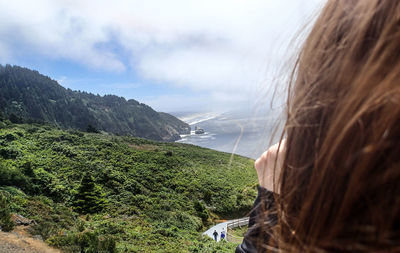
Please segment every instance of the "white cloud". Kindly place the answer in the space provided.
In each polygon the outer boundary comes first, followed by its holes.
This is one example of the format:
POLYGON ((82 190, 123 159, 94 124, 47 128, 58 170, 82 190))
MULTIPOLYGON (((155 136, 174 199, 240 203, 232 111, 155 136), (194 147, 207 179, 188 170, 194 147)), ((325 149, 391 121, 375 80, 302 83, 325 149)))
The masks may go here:
POLYGON ((258 92, 256 87, 262 84, 267 74, 267 68, 275 68, 283 62, 290 39, 323 0, 180 0, 116 0, 112 1, 98 0, 79 1, 75 0, 31 0, 0 0, 0 59, 7 59, 18 51, 15 41, 32 51, 48 57, 68 59, 92 68, 116 72, 136 70, 143 79, 172 85, 188 87, 194 90, 204 91, 232 98, 228 100, 240 101, 246 96, 252 96, 258 92))
POLYGON ((10 58, 11 57, 9 51, 9 50, 5 44, 0 41, 0 62, 7 62, 10 58))
POLYGON ((213 111, 220 106, 216 104, 210 104, 210 100, 209 96, 201 95, 192 96, 184 95, 165 95, 149 97, 141 97, 139 101, 146 104, 151 105, 152 108, 158 111, 169 112, 179 112, 184 111, 188 112, 205 111, 213 111))
POLYGON ((129 89, 133 89, 138 88, 142 86, 142 84, 138 83, 133 83, 130 82, 126 83, 114 83, 100 84, 101 87, 106 88, 112 88, 124 90, 129 89))

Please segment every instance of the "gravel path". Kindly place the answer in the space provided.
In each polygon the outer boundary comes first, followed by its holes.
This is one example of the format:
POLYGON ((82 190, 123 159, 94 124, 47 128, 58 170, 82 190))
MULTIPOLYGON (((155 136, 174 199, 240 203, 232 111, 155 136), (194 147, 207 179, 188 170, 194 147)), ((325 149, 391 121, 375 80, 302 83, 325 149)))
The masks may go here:
POLYGON ((0 253, 59 253, 61 252, 50 247, 40 240, 34 239, 25 235, 17 231, 13 231, 8 233, 0 232, 0 253))

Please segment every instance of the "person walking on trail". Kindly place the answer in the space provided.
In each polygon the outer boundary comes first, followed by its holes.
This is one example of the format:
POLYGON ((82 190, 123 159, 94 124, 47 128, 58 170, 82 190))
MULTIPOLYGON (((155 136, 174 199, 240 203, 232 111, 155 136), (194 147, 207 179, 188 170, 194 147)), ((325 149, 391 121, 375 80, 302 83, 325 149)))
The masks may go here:
POLYGON ((221 240, 224 240, 225 238, 225 232, 223 228, 220 235, 221 240))
POLYGON ((215 229, 213 233, 213 234, 215 241, 217 241, 218 233, 215 229))

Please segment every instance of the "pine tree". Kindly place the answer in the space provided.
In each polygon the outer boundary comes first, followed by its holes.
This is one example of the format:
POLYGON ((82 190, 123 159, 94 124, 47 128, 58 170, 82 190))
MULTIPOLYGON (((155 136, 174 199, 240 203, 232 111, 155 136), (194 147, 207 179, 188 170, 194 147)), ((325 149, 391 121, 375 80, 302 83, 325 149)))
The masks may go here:
POLYGON ((18 124, 22 123, 22 119, 13 113, 11 113, 9 117, 9 120, 13 123, 18 124))
POLYGON ((4 195, 0 193, 0 222, 1 230, 7 232, 12 231, 15 225, 11 218, 11 214, 9 206, 8 199, 4 195))
POLYGON ((101 191, 100 186, 96 185, 93 178, 89 173, 85 173, 83 177, 80 185, 74 197, 75 199, 73 203, 76 211, 83 214, 92 213, 96 213, 102 211, 106 203, 104 196, 101 191))
POLYGON ((91 133, 100 133, 100 131, 96 128, 90 124, 89 124, 86 129, 86 132, 91 133))

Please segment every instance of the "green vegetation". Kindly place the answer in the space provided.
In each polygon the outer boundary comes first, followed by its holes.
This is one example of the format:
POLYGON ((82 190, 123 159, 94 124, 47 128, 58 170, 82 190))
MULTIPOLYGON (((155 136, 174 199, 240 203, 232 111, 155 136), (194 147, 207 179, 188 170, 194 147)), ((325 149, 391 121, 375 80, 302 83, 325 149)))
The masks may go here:
POLYGON ((15 225, 11 218, 11 214, 9 206, 9 201, 6 196, 2 193, 0 193, 0 224, 1 230, 7 232, 13 230, 13 229, 15 225))
POLYGON ((234 236, 239 237, 244 237, 245 233, 247 232, 248 228, 247 226, 241 226, 243 227, 239 227, 229 230, 228 232, 234 236))
POLYGON ((202 238, 201 233, 216 219, 224 219, 240 217, 249 212, 256 194, 256 176, 252 160, 244 157, 235 156, 231 164, 229 162, 230 154, 215 151, 186 144, 157 142, 133 137, 123 137, 106 134, 81 132, 74 130, 62 130, 48 125, 30 124, 13 124, 6 120, 0 122, 0 193, 9 196, 9 202, 4 202, 11 212, 17 213, 35 221, 30 230, 31 234, 40 234, 46 242, 67 252, 233 252, 236 245, 228 242, 218 243, 209 238, 202 238))
POLYGON ((77 192, 74 197, 75 199, 73 203, 75 210, 79 213, 85 214, 90 213, 97 213, 103 210, 105 205, 105 200, 103 195, 101 191, 101 187, 95 184, 93 177, 89 173, 85 173, 83 177, 80 185, 78 188, 77 192))
POLYGON ((190 133, 190 126, 171 115, 154 111, 151 107, 132 99, 128 100, 112 95, 99 96, 94 94, 66 89, 53 80, 34 71, 21 67, 8 65, 4 66, 0 65, 0 118, 4 117, 15 123, 21 123, 44 122, 53 124, 60 127, 78 129, 91 132, 103 131, 120 135, 130 135, 149 139, 165 141, 174 141, 180 138, 180 134, 190 133))

